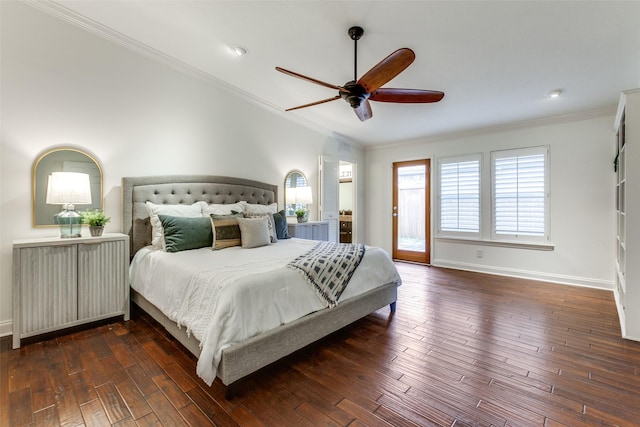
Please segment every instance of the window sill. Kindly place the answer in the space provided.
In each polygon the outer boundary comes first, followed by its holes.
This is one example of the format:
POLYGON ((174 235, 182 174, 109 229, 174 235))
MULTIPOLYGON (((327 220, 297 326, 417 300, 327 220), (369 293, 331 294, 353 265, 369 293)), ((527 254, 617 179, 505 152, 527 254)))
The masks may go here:
POLYGON ((532 243, 530 242, 526 243, 510 241, 485 240, 479 239, 443 237, 436 237, 435 241, 449 243, 473 244, 485 246, 503 247, 510 248, 525 249, 545 251, 552 251, 556 248, 554 244, 544 243, 532 243))

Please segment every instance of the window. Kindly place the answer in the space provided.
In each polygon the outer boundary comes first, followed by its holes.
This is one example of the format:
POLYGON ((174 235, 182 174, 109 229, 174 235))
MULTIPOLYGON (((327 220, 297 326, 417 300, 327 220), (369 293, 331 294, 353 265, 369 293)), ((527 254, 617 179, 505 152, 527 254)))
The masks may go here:
POLYGON ((462 235, 470 237, 478 237, 480 232, 480 174, 481 154, 451 157, 439 160, 439 203, 440 215, 439 234, 444 235, 462 235))
POLYGON ((491 153, 493 194, 493 222, 492 239, 501 240, 507 239, 530 240, 547 240, 548 232, 548 178, 548 147, 533 147, 522 149, 498 151, 491 153))

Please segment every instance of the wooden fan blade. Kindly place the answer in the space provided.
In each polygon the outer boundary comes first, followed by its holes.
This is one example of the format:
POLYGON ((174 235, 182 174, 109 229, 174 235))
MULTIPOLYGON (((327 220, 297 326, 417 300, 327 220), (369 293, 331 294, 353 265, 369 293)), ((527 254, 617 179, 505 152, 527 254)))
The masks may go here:
POLYGON ((373 114, 372 111, 371 106, 368 100, 364 100, 360 103, 360 107, 354 108, 355 115, 356 114, 361 121, 365 121, 371 118, 373 114))
POLYGON ((290 111, 304 108, 312 106, 317 105, 335 100, 339 99, 342 97, 340 95, 336 95, 336 96, 322 100, 307 104, 287 109, 284 111, 290 111))
POLYGON ((396 76, 409 66, 415 60, 415 54, 410 48, 402 48, 397 50, 384 59, 361 77, 356 83, 360 85, 365 89, 367 93, 371 93, 378 89, 396 76))
POLYGON ((285 74, 304 80, 323 86, 333 89, 338 90, 345 90, 342 87, 321 81, 289 70, 279 67, 275 67, 276 70, 285 74))
POLYGON ((440 101, 444 97, 444 93, 439 91, 412 89, 380 88, 372 93, 369 97, 370 100, 382 102, 407 103, 432 103, 440 101))

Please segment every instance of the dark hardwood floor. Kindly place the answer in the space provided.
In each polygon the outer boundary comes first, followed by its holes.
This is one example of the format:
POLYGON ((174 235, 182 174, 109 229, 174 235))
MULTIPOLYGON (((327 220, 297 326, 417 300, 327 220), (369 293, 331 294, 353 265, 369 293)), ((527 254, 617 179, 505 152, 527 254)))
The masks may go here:
POLYGON ((192 426, 365 426, 560 426, 607 425, 630 426, 640 424, 640 343, 621 340, 618 319, 611 292, 406 264, 397 264, 405 283, 399 289, 398 311, 390 318, 387 307, 248 378, 237 397, 225 401, 223 387, 217 382, 209 388, 195 376, 195 359, 145 315, 137 314, 130 322, 117 322, 12 349, 6 337, 1 342, 0 425, 129 426, 137 425, 192 426))

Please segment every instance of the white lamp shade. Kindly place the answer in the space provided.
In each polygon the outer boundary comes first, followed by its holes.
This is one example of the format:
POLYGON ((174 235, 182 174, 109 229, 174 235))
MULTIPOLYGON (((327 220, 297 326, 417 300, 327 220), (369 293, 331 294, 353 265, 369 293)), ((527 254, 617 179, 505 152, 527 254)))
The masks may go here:
POLYGON ((89 175, 84 173, 68 172, 53 172, 49 177, 48 181, 46 203, 63 205, 72 204, 92 204, 90 179, 89 175))
POLYGON ((296 187, 286 188, 286 196, 285 203, 288 204, 295 204, 296 202, 296 187))
POLYGON ((311 204, 313 203, 312 196, 312 191, 310 186, 305 186, 303 187, 297 187, 295 192, 296 196, 296 203, 299 204, 311 204))

